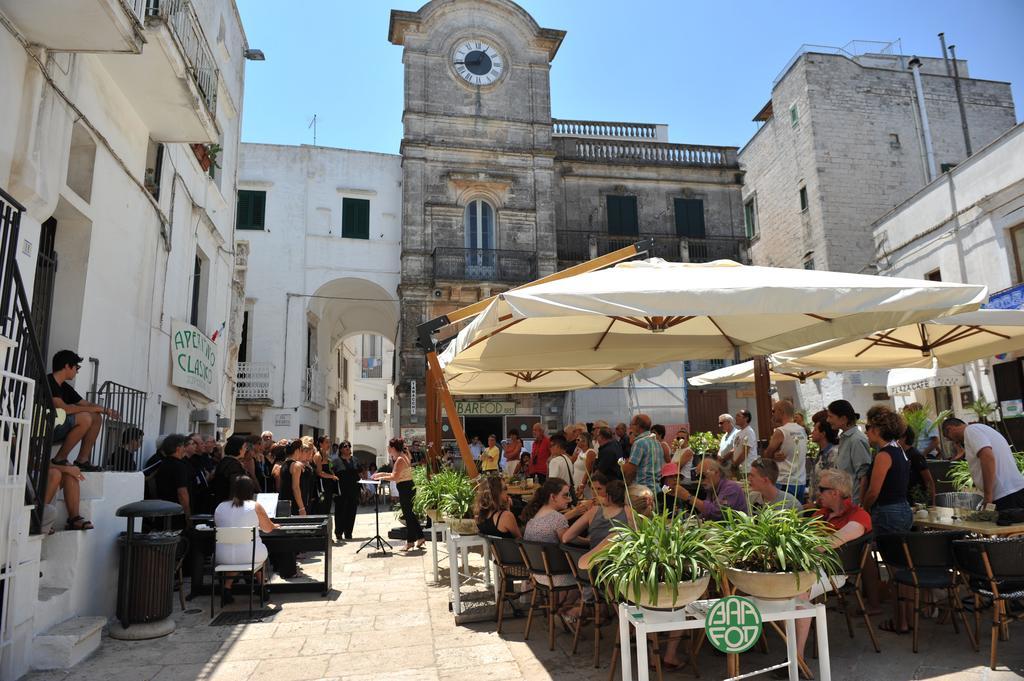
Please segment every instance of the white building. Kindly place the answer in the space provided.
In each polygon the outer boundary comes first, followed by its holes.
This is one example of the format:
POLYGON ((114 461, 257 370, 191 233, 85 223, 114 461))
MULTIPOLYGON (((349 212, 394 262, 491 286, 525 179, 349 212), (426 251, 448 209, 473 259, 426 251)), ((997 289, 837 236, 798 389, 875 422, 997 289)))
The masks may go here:
POLYGON ((388 461, 387 444, 389 439, 398 435, 394 428, 394 345, 382 336, 371 334, 364 334, 347 337, 336 352, 342 368, 339 376, 337 371, 328 379, 328 390, 337 392, 337 420, 331 424, 335 440, 348 440, 352 445, 353 454, 361 463, 382 465, 388 461))
POLYGON ((270 429, 278 438, 327 433, 335 440, 346 438, 378 456, 386 456, 381 440, 385 432, 397 433, 387 419, 392 413, 388 392, 369 385, 390 383, 393 349, 400 329, 398 297, 402 187, 401 157, 394 155, 308 146, 243 144, 240 163, 237 247, 247 251, 247 276, 239 364, 236 431, 254 433, 270 429), (381 338, 379 359, 386 373, 363 384, 361 363, 355 371, 352 363, 372 358, 362 354, 361 339, 364 334, 381 338), (361 423, 359 401, 378 401, 376 428, 361 423))
MULTIPOLYGON (((142 428, 146 437, 137 461, 149 456, 161 434, 186 430, 229 431, 233 409, 234 349, 232 341, 235 193, 246 40, 234 1, 134 0, 69 0, 59 3, 0 0, 0 187, 24 207, 15 247, 45 370, 54 351, 68 347, 87 359, 75 383, 79 393, 93 393, 122 412, 121 421, 108 421, 93 459, 100 462, 129 424, 142 428), (182 324, 218 338, 210 344, 201 382, 173 372, 182 348, 175 348, 175 330, 182 324), (215 166, 207 173, 199 158, 215 155, 215 166)), ((88 474, 81 510, 97 527, 88 533, 59 532, 51 537, 30 536, 27 512, 5 516, 3 589, 5 601, 0 629, 0 678, 17 678, 31 666, 63 666, 98 645, 99 627, 114 610, 117 549, 114 538, 126 525, 113 514, 118 505, 142 498, 142 476, 137 473, 88 474), (62 636, 46 636, 52 626, 69 619, 62 636)), ((3 484, 4 504, 24 495, 25 475, 34 487, 39 481, 38 465, 50 452, 31 451, 3 484)), ((4 268, 5 287, 14 274, 4 268)))
MULTIPOLYGON (((1017 125, 950 171, 942 175, 873 224, 878 272, 893 276, 982 284, 991 291, 988 307, 1024 309, 1024 276, 1022 270, 1024 251, 1024 125, 1017 125)), ((1019 412, 1019 403, 1024 396, 1020 357, 992 358, 966 365, 958 386, 937 386, 916 391, 912 398, 941 408, 952 408, 960 418, 977 419, 965 406, 979 396, 1001 404, 1005 415, 1019 412)), ((1008 419, 1007 424, 1019 444, 1024 442, 1024 431, 1016 425, 1022 419, 1008 419)))

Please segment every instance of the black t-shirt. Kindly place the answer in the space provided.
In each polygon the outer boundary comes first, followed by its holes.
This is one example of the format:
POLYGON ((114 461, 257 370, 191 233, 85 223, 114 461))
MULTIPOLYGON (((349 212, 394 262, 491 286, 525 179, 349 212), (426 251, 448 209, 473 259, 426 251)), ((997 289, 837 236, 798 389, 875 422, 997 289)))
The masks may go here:
POLYGON ((248 475, 241 462, 237 457, 225 455, 218 464, 215 471, 212 483, 213 499, 214 509, 218 504, 231 498, 230 494, 231 484, 235 477, 242 475, 248 475))
POLYGON ((179 503, 178 496, 178 489, 183 487, 188 489, 190 485, 191 471, 189 466, 185 461, 172 457, 165 457, 161 463, 156 475, 157 498, 174 503, 179 503))
POLYGON ((921 473, 928 470, 927 460, 919 451, 915 446, 905 450, 910 463, 908 493, 915 488, 919 488, 926 489, 921 473))
POLYGON ((65 404, 72 405, 76 404, 82 401, 83 399, 70 384, 66 381, 58 385, 51 372, 47 377, 52 397, 60 398, 65 404))
POLYGON ((613 439, 599 447, 597 457, 595 464, 595 468, 609 478, 609 480, 617 479, 622 480, 622 471, 617 461, 624 456, 619 442, 613 439))
MULTIPOLYGON (((884 480, 877 499, 874 506, 884 506, 899 503, 906 503, 910 471, 910 463, 904 451, 897 445, 890 444, 880 449, 879 453, 884 452, 888 454, 892 462, 884 480)), ((871 465, 873 470, 874 460, 871 465)))
POLYGON ((619 439, 618 443, 623 457, 628 459, 630 454, 631 448, 632 442, 631 444, 628 434, 619 439))

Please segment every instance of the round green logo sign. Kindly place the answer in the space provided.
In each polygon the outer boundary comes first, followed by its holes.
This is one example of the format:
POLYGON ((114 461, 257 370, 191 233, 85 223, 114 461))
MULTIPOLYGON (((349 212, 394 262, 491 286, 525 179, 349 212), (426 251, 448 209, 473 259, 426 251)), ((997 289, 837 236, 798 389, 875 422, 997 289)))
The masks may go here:
POLYGON ((718 600, 710 609, 706 617, 705 628, 707 638, 715 648, 724 653, 741 653, 750 649, 759 638, 762 626, 761 614, 753 602, 746 598, 735 596, 730 596, 718 600))

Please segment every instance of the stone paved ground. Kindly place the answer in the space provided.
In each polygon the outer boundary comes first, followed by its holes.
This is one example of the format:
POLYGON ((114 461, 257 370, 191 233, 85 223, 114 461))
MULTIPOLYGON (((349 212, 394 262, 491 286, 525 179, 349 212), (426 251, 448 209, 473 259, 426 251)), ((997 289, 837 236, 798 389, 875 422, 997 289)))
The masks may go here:
MULTIPOLYGON (((579 654, 570 656, 571 637, 559 632, 555 650, 549 652, 542 624, 525 644, 522 639, 524 620, 512 620, 499 638, 492 621, 457 627, 449 610, 447 589, 428 584, 432 577, 429 552, 376 558, 355 554, 359 541, 334 549, 333 597, 283 595, 274 600, 282 609, 270 622, 233 626, 208 627, 208 599, 192 602, 204 612, 187 616, 176 610, 177 631, 162 640, 129 643, 106 638, 96 654, 69 672, 45 672, 28 675, 29 681, 195 681, 294 681, 320 679, 351 681, 496 681, 504 679, 607 679, 614 632, 609 626, 600 669, 590 667, 590 638, 583 643, 579 654)), ((925 622, 919 654, 912 654, 910 637, 879 632, 883 653, 875 654, 861 623, 854 639, 848 638, 841 616, 829 618, 833 679, 842 680, 938 679, 974 681, 1020 679, 1024 673, 1024 627, 1017 624, 1011 641, 1000 644, 1000 667, 995 673, 987 668, 987 628, 983 628, 982 653, 971 652, 966 637, 932 621, 925 622)), ((743 657, 744 672, 781 660, 785 647, 773 637, 769 657, 752 651, 743 657)), ((699 660, 703 680, 723 678, 726 664, 706 647, 699 660)), ((372 514, 362 513, 356 526, 359 537, 372 534, 372 514)), ((691 671, 666 673, 665 680, 693 678, 691 671)))

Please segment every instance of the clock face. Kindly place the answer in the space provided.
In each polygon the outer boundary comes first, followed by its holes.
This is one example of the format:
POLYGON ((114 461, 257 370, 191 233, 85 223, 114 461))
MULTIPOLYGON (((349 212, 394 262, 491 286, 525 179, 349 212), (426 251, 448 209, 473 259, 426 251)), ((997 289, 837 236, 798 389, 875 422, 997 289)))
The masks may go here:
POLYGON ((505 67, 505 60, 494 47, 484 42, 475 40, 469 40, 461 43, 455 48, 452 57, 453 66, 457 74, 468 83, 474 85, 488 85, 496 81, 501 75, 505 67))

